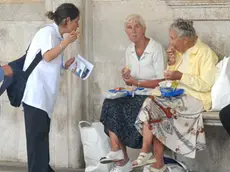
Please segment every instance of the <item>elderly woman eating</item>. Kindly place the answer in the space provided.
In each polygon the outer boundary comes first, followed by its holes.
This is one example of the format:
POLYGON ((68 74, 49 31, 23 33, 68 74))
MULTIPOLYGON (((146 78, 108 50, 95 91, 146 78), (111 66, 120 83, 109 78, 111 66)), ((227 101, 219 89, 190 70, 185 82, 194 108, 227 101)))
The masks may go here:
MULTIPOLYGON (((128 47, 126 50, 126 66, 122 71, 122 77, 125 83, 129 86, 151 88, 155 88, 164 77, 164 73, 166 61, 166 53, 162 45, 153 39, 145 36, 146 26, 143 18, 139 15, 134 14, 127 17, 125 21, 125 30, 127 35, 132 43, 128 47)), ((126 149, 126 145, 132 148, 142 148, 142 136, 136 129, 134 124, 143 103, 148 96, 137 96, 133 97, 125 97, 112 100, 110 99, 105 99, 102 109, 101 118, 100 120, 103 124, 105 128, 105 132, 109 135, 112 149, 106 156, 101 159, 101 163, 105 163, 116 162, 116 166, 110 172, 128 172, 132 170, 132 164, 129 160, 126 149)), ((151 158, 152 155, 151 150, 152 142, 148 143, 146 142, 146 152, 142 152, 145 159, 144 163, 153 162, 151 158)))
POLYGON ((187 157, 194 158, 197 150, 203 150, 205 145, 205 139, 202 112, 205 110, 209 110, 211 106, 211 96, 210 91, 215 79, 216 64, 218 60, 218 58, 212 50, 197 37, 196 33, 191 21, 181 19, 177 19, 171 26, 169 30, 170 42, 170 46, 167 52, 169 57, 168 68, 164 75, 166 80, 177 81, 179 82, 178 88, 184 89, 185 93, 181 96, 165 98, 167 97, 156 97, 158 96, 147 98, 144 102, 135 124, 137 129, 147 139, 153 141, 153 151, 156 162, 151 165, 144 168, 144 172, 164 172, 168 170, 163 160, 164 150, 164 146, 179 154, 181 154, 187 157))

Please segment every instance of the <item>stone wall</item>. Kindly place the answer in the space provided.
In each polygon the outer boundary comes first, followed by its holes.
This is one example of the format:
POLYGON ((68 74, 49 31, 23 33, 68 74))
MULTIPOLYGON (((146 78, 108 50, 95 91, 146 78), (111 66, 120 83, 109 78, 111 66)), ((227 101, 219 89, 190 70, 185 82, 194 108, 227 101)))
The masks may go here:
MULTIPOLYGON (((93 50, 94 62, 96 65, 96 69, 93 75, 93 87, 91 100, 93 105, 93 114, 95 119, 99 119, 101 108, 101 104, 103 100, 103 95, 108 89, 122 85, 123 83, 120 76, 120 70, 124 65, 124 56, 125 49, 129 42, 126 35, 125 35, 123 22, 126 16, 131 13, 138 13, 142 15, 146 21, 147 25, 147 35, 152 37, 163 44, 166 47, 168 43, 168 28, 173 20, 179 17, 194 20, 194 25, 199 36, 203 41, 210 45, 220 58, 230 54, 230 44, 228 40, 230 32, 229 28, 230 9, 228 0, 217 1, 213 0, 122 0, 93 0, 93 22, 93 50)), ((196 159, 188 159, 178 155, 178 159, 184 162, 191 170, 199 172, 226 172, 230 170, 230 166, 228 160, 230 154, 229 149, 230 141, 228 136, 222 127, 206 126, 205 128, 207 139, 207 146, 206 150, 198 153, 196 159)), ((139 151, 129 150, 131 159, 135 159, 139 151)))
MULTIPOLYGON (((0 0, 0 53, 1 55, 0 62, 5 63, 19 57, 25 50, 36 31, 49 20, 44 19, 44 13, 48 10, 53 10, 60 4, 64 2, 71 2, 77 5, 81 11, 81 35, 78 41, 70 46, 65 52, 67 58, 74 56, 79 53, 95 64, 95 68, 93 73, 87 81, 80 81, 68 72, 65 73, 61 86, 58 99, 53 116, 51 127, 50 143, 51 153, 51 162, 54 166, 79 168, 83 166, 82 151, 77 123, 82 119, 93 120, 98 120, 100 116, 101 106, 105 92, 111 88, 123 85, 120 74, 120 70, 124 65, 125 49, 130 43, 124 31, 124 20, 126 16, 132 13, 138 13, 142 15, 146 21, 147 27, 147 36, 151 37, 163 44, 166 49, 168 42, 168 27, 175 18, 181 17, 194 20, 195 27, 199 36, 215 50, 220 57, 230 54, 228 37, 230 36, 229 27, 230 12, 228 0, 122 0, 19 0, 0 0)), ((0 133, 1 137, 0 142, 0 160, 26 162, 24 123, 22 110, 11 108, 5 94, 0 99, 0 133)), ((197 160, 186 159, 179 156, 179 159, 183 161, 193 170, 204 172, 213 172, 217 171, 226 172, 230 169, 228 158, 230 154, 229 149, 229 139, 222 127, 206 127, 207 137, 207 149, 197 155, 197 160)), ((136 158, 138 151, 130 150, 131 159, 136 158)))
POLYGON ((166 5, 164 1, 156 0, 110 0, 93 0, 93 54, 95 66, 96 66, 92 81, 93 85, 92 90, 92 95, 93 113, 96 119, 100 117, 101 104, 103 100, 103 96, 108 89, 123 85, 120 72, 123 67, 125 62, 125 49, 130 43, 128 39, 124 30, 124 20, 128 14, 136 13, 141 14, 146 21, 147 29, 147 36, 151 37, 160 42, 166 47, 168 40, 168 27, 172 20, 173 14, 171 8, 166 5))
MULTIPOLYGON (((58 167, 69 167, 78 168, 83 166, 82 151, 78 128, 78 122, 82 119, 84 102, 80 99, 84 98, 82 89, 83 82, 73 76, 70 72, 66 72, 63 77, 58 98, 52 120, 50 138, 51 164, 58 167)), ((24 53, 27 47, 37 30, 49 21, 45 19, 44 15, 47 10, 54 10, 57 6, 66 1, 56 0, 31 0, 17 1, 9 0, 0 2, 0 52, 1 56, 0 60, 2 64, 17 58, 24 53)), ((0 122, 0 133, 1 137, 0 144, 0 161, 15 161, 26 162, 27 158, 26 153, 25 131, 23 113, 21 108, 16 109, 11 107, 5 94, 4 96, 0 97, 1 101, 0 105, 1 109, 0 122)), ((66 59, 77 55, 78 53, 83 54, 83 37, 82 37, 65 50, 66 59)), ((83 1, 79 0, 71 1, 78 6, 84 15, 83 1)))
MULTIPOLYGON (((27 3, 19 3, 11 1, 1 1, 0 6, 0 52, 1 56, 0 60, 2 64, 20 57, 25 51, 31 39, 36 32, 44 23, 44 17, 45 8, 44 1, 40 1, 27 3)), ((0 97, 1 101, 0 106, 1 113, 0 118, 0 133, 1 137, 0 144, 0 160, 9 161, 26 161, 25 141, 24 122, 23 114, 21 109, 16 109, 11 107, 7 98, 6 95, 0 97)))

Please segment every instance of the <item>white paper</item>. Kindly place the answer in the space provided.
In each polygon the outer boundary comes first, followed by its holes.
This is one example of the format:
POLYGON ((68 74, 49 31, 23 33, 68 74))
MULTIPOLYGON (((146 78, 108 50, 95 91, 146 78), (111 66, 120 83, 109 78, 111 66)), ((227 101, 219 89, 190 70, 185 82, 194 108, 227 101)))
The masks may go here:
POLYGON ((75 61, 70 65, 69 70, 73 73, 79 77, 83 80, 86 80, 88 78, 92 71, 94 67, 94 65, 89 62, 81 56, 79 54, 76 58, 75 56, 75 61))

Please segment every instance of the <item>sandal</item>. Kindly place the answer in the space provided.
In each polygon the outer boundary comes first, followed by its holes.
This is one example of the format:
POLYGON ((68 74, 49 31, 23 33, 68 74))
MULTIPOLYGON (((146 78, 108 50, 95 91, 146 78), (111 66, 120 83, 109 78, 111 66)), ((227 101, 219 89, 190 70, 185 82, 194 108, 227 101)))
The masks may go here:
POLYGON ((155 162, 156 162, 155 158, 153 158, 153 154, 150 152, 151 153, 147 153, 141 152, 138 157, 137 160, 133 161, 133 168, 141 167, 146 165, 151 164, 155 162))
POLYGON ((122 150, 121 150, 114 152, 115 151, 110 151, 106 156, 101 158, 100 161, 100 163, 105 164, 115 162, 120 161, 124 159, 124 156, 122 150))

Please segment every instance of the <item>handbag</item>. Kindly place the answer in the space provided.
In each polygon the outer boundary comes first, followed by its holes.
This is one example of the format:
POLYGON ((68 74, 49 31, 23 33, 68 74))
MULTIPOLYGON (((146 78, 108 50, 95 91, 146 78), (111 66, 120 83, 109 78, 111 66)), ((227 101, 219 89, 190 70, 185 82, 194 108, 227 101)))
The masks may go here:
POLYGON ((29 66, 26 71, 23 71, 23 68, 24 64, 28 49, 27 49, 26 53, 20 58, 16 60, 11 62, 8 64, 12 69, 13 71, 13 75, 9 77, 5 77, 2 85, 0 89, 0 97, 7 89, 7 95, 9 99, 11 105, 15 107, 19 107, 21 104, 25 89, 28 78, 34 69, 42 59, 42 56, 41 51, 36 54, 36 56, 32 62, 29 66))

